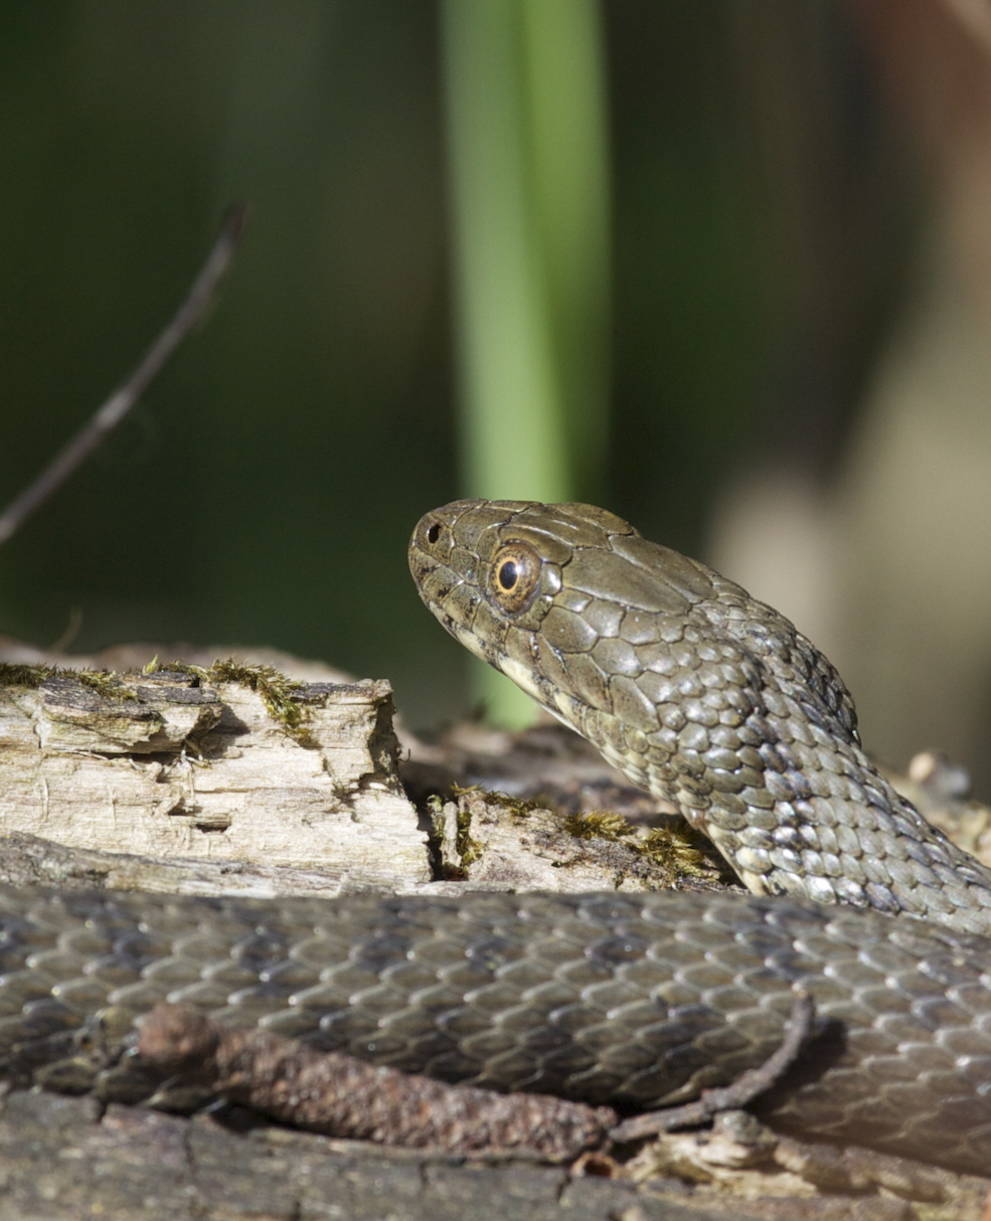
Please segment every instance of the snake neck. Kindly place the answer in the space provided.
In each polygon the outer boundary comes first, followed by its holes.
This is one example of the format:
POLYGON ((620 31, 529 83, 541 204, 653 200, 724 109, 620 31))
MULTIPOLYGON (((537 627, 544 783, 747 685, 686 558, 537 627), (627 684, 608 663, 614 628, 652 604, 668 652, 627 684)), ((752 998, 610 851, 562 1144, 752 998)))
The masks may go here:
MULTIPOLYGON (((972 932, 991 933, 991 872, 925 820, 918 810, 881 775, 856 744, 836 739, 826 752, 819 744, 814 767, 802 760, 809 746, 786 741, 783 727, 765 713, 753 714, 764 743, 773 735, 775 771, 763 770, 759 792, 745 783, 746 765, 712 768, 701 758, 665 750, 655 742, 631 752, 631 732, 619 717, 575 703, 572 727, 595 744, 609 763, 660 800, 673 803, 692 826, 707 836, 750 892, 757 894, 792 894, 823 903, 840 903, 895 914, 914 914, 972 932)), ((768 757, 773 751, 765 744, 756 751, 768 757)), ((744 736, 755 727, 746 723, 740 728, 744 736)))

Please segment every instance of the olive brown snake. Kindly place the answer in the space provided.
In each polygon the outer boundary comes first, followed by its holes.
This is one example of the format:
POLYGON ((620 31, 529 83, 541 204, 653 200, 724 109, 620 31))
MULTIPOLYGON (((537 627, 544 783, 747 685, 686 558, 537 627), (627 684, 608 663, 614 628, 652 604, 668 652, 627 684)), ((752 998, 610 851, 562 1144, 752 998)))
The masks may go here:
POLYGON ((410 567, 424 601, 447 629, 592 742, 636 783, 672 801, 715 842, 752 894, 467 895, 463 898, 205 899, 0 887, 0 1077, 114 1099, 178 1104, 145 1074, 132 1049, 134 1022, 161 1000, 183 1001, 224 1022, 262 1027, 406 1069, 497 1088, 537 1090, 635 1110, 683 1100, 760 1062, 775 1048, 798 990, 814 997, 820 1027, 794 1069, 760 1104, 760 1112, 780 1128, 818 1139, 852 1141, 981 1174, 991 1166, 991 873, 933 829, 876 771, 861 750, 852 701, 834 669, 788 621, 703 565, 645 540, 618 517, 590 506, 461 500, 423 516, 410 542, 410 567))

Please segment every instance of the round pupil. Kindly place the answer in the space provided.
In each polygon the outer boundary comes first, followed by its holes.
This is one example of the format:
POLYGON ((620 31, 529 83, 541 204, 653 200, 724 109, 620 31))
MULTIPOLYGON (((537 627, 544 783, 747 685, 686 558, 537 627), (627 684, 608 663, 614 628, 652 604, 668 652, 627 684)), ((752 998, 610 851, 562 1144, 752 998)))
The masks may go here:
POLYGON ((498 575, 500 584, 504 590, 508 591, 512 589, 517 582, 519 575, 518 564, 514 561, 508 560, 501 565, 498 575))

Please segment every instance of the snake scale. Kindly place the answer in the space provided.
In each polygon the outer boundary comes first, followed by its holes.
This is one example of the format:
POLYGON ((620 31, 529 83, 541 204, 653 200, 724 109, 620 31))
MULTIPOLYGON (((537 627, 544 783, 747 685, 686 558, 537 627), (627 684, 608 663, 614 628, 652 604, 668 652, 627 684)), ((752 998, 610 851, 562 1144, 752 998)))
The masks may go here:
POLYGON ((853 702, 833 667, 786 619, 707 567, 644 539, 622 519, 591 506, 460 500, 423 516, 409 545, 410 568, 424 602, 457 640, 504 672, 648 791, 676 802, 690 822, 710 836, 752 894, 677 893, 252 900, 0 888, 0 1077, 123 1101, 181 1105, 181 1088, 148 1077, 133 1049, 134 1022, 162 999, 190 1004, 226 1023, 254 1025, 401 1068, 500 1089, 536 1090, 634 1110, 685 1100, 763 1060, 778 1045, 797 990, 809 991, 816 1001, 817 1029, 793 1070, 757 1106, 780 1129, 819 1139, 862 1143, 979 1174, 991 1168, 991 873, 937 832, 880 776, 860 749, 853 702))

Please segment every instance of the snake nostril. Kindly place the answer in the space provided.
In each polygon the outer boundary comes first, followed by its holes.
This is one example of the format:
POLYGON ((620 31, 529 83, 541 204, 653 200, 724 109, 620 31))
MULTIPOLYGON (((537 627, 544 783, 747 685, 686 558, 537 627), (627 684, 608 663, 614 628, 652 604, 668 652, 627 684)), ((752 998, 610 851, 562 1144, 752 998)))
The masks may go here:
POLYGON ((441 533, 441 526, 436 522, 432 522, 427 528, 425 534, 427 541, 432 544, 436 543, 441 533))

